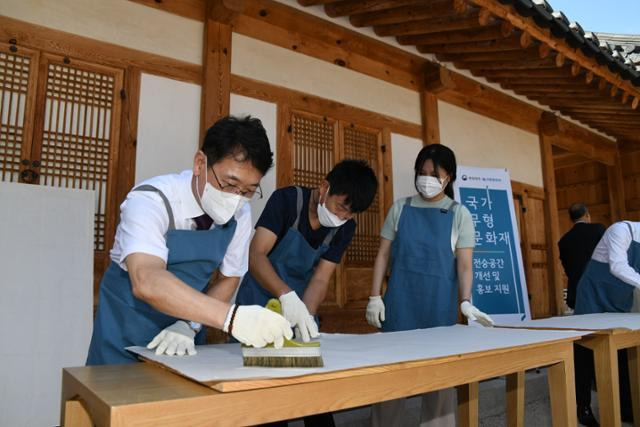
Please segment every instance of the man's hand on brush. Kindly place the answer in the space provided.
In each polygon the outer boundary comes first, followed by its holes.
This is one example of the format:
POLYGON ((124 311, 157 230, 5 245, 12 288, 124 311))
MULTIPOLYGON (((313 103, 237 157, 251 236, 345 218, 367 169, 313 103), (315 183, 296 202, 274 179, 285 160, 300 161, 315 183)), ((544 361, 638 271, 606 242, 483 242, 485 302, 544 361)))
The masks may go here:
POLYGON ((263 347, 269 343, 273 343, 275 348, 282 348, 285 338, 290 339, 294 336, 288 321, 281 315, 265 308, 255 305, 246 305, 244 306, 233 306, 229 313, 235 312, 230 321, 228 327, 228 332, 241 343, 258 348, 263 347))
POLYGON ((300 337, 305 342, 309 342, 311 338, 315 338, 319 336, 318 327, 314 319, 310 314, 305 304, 298 296, 295 291, 291 291, 280 296, 279 299, 281 303, 283 315, 289 322, 292 327, 296 326, 296 332, 299 332, 300 337))

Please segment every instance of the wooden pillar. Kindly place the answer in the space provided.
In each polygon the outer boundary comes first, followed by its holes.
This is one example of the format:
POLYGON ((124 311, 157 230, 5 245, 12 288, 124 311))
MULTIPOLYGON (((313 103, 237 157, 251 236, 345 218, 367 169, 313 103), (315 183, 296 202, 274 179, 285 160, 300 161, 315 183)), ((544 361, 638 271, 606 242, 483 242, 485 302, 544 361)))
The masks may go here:
POLYGON ((549 298, 554 302, 555 308, 555 313, 558 315, 562 314, 563 302, 563 290, 562 273, 560 269, 559 258, 559 249, 557 243, 559 240, 559 224, 556 192, 555 173, 554 163, 552 151, 552 142, 557 135, 557 119, 552 113, 543 113, 539 123, 539 136, 545 197, 545 225, 547 248, 547 259, 548 281, 550 288, 552 298, 549 298))
POLYGON ((232 24, 236 17, 244 11, 244 0, 206 0, 206 13, 203 37, 203 57, 200 135, 202 139, 207 129, 220 118, 229 115, 230 101, 231 50, 232 24))
POLYGON ((428 63, 425 66, 423 81, 423 86, 420 93, 421 99, 422 126, 423 130, 423 145, 427 145, 435 143, 440 143, 440 136, 437 94, 442 91, 454 89, 455 85, 448 70, 438 64, 428 63))
POLYGON ((421 94, 422 123, 423 135, 423 145, 427 145, 435 143, 440 143, 439 116, 438 109, 438 103, 436 95, 429 91, 423 90, 421 94))
POLYGON ((611 218, 611 223, 620 221, 626 218, 626 211, 623 176, 619 151, 616 151, 614 166, 607 166, 607 176, 609 195, 609 199, 611 218))

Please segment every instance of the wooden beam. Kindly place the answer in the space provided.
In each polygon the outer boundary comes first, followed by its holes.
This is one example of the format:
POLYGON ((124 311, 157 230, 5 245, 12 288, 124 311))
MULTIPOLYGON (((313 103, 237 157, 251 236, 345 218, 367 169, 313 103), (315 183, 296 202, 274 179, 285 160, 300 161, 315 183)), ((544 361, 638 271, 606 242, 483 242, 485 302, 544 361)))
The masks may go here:
POLYGON ((201 66, 162 56, 96 40, 6 17, 0 15, 0 41, 5 42, 16 40, 17 45, 83 60, 99 64, 122 68, 129 67, 137 68, 144 72, 183 81, 199 84, 201 80, 201 66))
POLYGON ((245 0, 206 0, 206 14, 207 18, 218 23, 230 25, 244 12, 245 6, 245 0))
POLYGON ((416 6, 422 2, 415 0, 389 0, 385 1, 375 0, 343 0, 341 1, 333 1, 325 4, 324 9, 326 14, 332 18, 357 14, 361 14, 369 12, 387 12, 401 6, 409 5, 416 6))
POLYGON ((437 94, 438 98, 442 100, 471 111, 480 114, 533 133, 537 133, 537 125, 541 112, 538 108, 456 73, 451 72, 444 81, 443 88, 437 94))
POLYGON ((178 15, 187 18, 199 21, 204 21, 206 10, 205 0, 176 0, 172 1, 152 0, 128 0, 130 1, 178 15))
MULTIPOLYGON (((459 43, 474 42, 499 39, 511 35, 512 31, 512 27, 500 24, 462 31, 445 31, 437 33, 398 36, 397 41, 402 45, 426 45, 444 43, 444 44, 453 43, 459 43)), ((417 46, 419 52, 421 47, 417 46)))
POLYGON ((573 153, 579 154, 590 159, 598 161, 607 165, 613 165, 615 162, 615 157, 617 150, 615 142, 611 141, 572 123, 557 117, 550 113, 544 112, 539 124, 540 133, 547 137, 552 138, 553 144, 573 153))
MULTIPOLYGON (((387 25, 436 17, 468 13, 469 9, 469 3, 464 0, 437 0, 426 4, 422 1, 414 1, 409 1, 407 6, 402 6, 400 2, 393 2, 395 5, 393 9, 378 10, 355 14, 351 14, 349 19, 352 25, 359 27, 387 25)), ((357 1, 361 4, 366 2, 357 1)))
POLYGON ((544 78, 549 79, 564 78, 568 78, 572 77, 570 67, 555 68, 555 67, 540 69, 513 69, 506 67, 504 69, 478 70, 471 70, 472 73, 480 75, 487 78, 506 78, 519 79, 521 80, 531 78, 536 78, 540 79, 544 78))
POLYGON ((493 21, 480 14, 480 12, 476 12, 464 17, 455 16, 436 19, 427 19, 416 21, 386 25, 380 25, 372 27, 377 35, 382 37, 389 36, 395 36, 418 35, 435 33, 477 29, 487 25, 493 21))
POLYGON ((461 53, 457 52, 439 53, 436 54, 438 60, 448 62, 485 62, 508 61, 527 61, 540 59, 538 57, 538 49, 534 47, 532 48, 506 51, 490 52, 479 52, 461 53))
POLYGON ((568 45, 565 40, 555 37, 549 30, 538 27, 531 18, 527 18, 514 11, 510 6, 502 4, 494 0, 471 0, 475 5, 488 9, 495 15, 509 22, 516 27, 531 34, 535 38, 548 45, 572 61, 577 62, 584 68, 605 79, 610 83, 619 87, 629 92, 635 96, 640 96, 640 88, 634 86, 631 82, 624 80, 617 74, 609 70, 607 66, 598 64, 596 60, 587 56, 579 49, 575 49, 568 45))
POLYGON ((607 179, 611 217, 611 222, 617 222, 627 218, 625 196, 625 189, 620 156, 618 151, 615 156, 615 163, 611 166, 607 166, 607 179))
POLYGON ((234 26, 234 32, 338 65, 390 83, 419 92, 420 78, 426 59, 416 54, 412 54, 356 32, 290 7, 272 0, 254 0, 248 3, 244 15, 238 18, 234 26))
POLYGON ((232 31, 231 23, 237 19, 244 9, 244 2, 240 0, 209 0, 207 6, 203 45, 203 67, 200 136, 202 140, 208 128, 221 118, 229 115, 230 103, 230 85, 232 45, 231 47, 232 31))
POLYGON ((231 79, 231 89, 233 93, 281 105, 287 105, 294 109, 301 110, 320 115, 336 115, 342 119, 360 126, 365 126, 371 123, 375 123, 382 127, 388 128, 391 132, 418 139, 422 137, 422 128, 421 124, 412 123, 399 119, 365 110, 335 101, 311 95, 306 93, 232 74, 231 79))
POLYGON ((552 151, 552 139, 556 139, 549 135, 549 122, 548 117, 544 113, 540 123, 539 139, 545 195, 545 201, 544 205, 545 215, 545 222, 548 282, 550 289, 550 295, 553 297, 551 302, 554 311, 556 315, 561 315, 563 306, 562 301, 563 292, 562 273, 558 267, 559 251, 557 243, 559 239, 559 225, 555 177, 555 170, 552 151))
POLYGON ((435 53, 480 53, 517 51, 521 49, 530 47, 533 43, 531 39, 523 36, 528 33, 522 33, 519 35, 515 34, 506 38, 482 41, 475 41, 463 43, 420 45, 419 47, 422 52, 435 53))
MULTIPOLYGON (((115 202, 116 206, 120 206, 134 185, 135 177, 136 153, 138 129, 138 120, 141 74, 140 69, 130 67, 125 70, 123 86, 124 92, 124 98, 122 104, 122 117, 120 121, 121 128, 120 133, 118 164, 115 191, 115 202)), ((118 217, 119 214, 117 210, 114 214, 118 217)))
POLYGON ((535 58, 526 60, 512 61, 507 60, 483 61, 470 62, 458 61, 454 62, 457 68, 475 70, 499 70, 503 69, 518 70, 545 69, 554 69, 562 66, 563 65, 558 66, 554 60, 550 58, 542 59, 535 58))

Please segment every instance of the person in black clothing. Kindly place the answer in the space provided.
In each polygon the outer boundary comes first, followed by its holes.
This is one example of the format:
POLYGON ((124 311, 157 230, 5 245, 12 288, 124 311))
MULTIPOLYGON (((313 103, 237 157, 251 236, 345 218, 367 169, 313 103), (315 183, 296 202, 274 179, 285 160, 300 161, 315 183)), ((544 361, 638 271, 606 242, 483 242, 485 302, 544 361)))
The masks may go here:
MULTIPOLYGON (((591 223, 591 217, 586 205, 578 203, 570 205, 569 214, 574 225, 558 242, 561 263, 568 278, 567 297, 567 304, 570 308, 575 309, 577 285, 596 246, 602 237, 606 229, 604 225, 596 223, 591 223)), ((594 378, 594 364, 592 351, 575 343, 574 347, 576 395, 578 419, 581 424, 588 426, 599 426, 591 410, 591 384, 594 378)))
POLYGON ((571 205, 569 209, 569 214, 574 225, 560 240, 558 244, 560 253, 560 257, 563 267, 568 278, 567 297, 567 304, 571 309, 575 309, 576 290, 579 280, 597 244, 602 237, 606 229, 604 225, 596 223, 591 223, 591 217, 586 205, 577 203, 571 205))

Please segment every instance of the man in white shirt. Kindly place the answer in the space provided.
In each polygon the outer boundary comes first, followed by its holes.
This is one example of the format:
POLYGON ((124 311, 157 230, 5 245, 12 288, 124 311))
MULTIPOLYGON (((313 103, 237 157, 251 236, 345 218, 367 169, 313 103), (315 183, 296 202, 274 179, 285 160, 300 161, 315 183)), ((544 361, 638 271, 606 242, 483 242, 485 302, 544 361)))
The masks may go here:
MULTIPOLYGON (((610 226, 594 250, 593 254, 577 286, 575 314, 601 313, 608 312, 630 312, 633 306, 634 290, 640 287, 640 222, 622 221, 610 226)), ((623 421, 631 421, 633 417, 632 411, 626 350, 621 350, 618 355, 621 414, 623 421)))
POLYGON ((111 255, 112 262, 101 281, 99 303, 87 361, 87 365, 133 363, 137 359, 124 349, 129 346, 147 345, 159 354, 178 355, 195 354, 195 341, 202 342, 204 335, 201 324, 218 328, 230 333, 240 342, 258 347, 272 342, 279 348, 285 338, 291 338, 292 332, 288 322, 281 316, 262 307, 230 305, 229 301, 248 267, 248 248, 251 231, 251 213, 247 202, 260 193, 259 182, 273 162, 266 133, 259 119, 226 117, 215 123, 207 132, 200 151, 195 154, 193 170, 152 178, 133 188, 121 206, 121 215, 111 255), (216 279, 209 287, 209 281, 215 272, 216 279))
POLYGON ((599 313, 604 312, 630 312, 633 304, 633 290, 640 287, 640 222, 623 221, 611 225, 597 245, 577 287, 575 314, 599 313))

